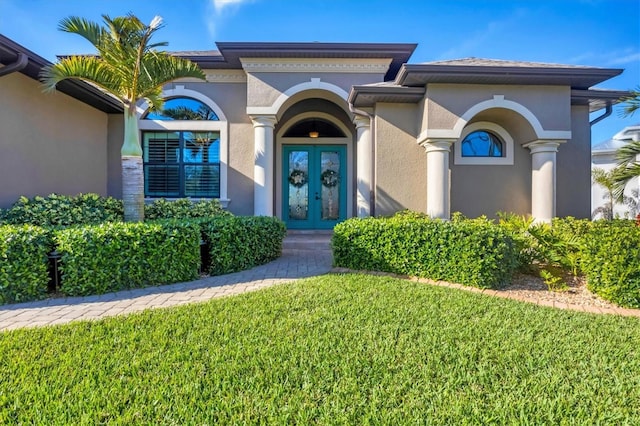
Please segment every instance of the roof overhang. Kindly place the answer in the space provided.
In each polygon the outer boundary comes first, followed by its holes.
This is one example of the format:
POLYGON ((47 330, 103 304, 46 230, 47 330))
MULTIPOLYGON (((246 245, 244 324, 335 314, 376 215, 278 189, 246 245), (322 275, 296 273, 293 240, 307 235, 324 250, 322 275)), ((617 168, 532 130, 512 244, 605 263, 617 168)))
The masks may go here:
MULTIPOLYGON (((57 90, 70 96, 97 109, 107 113, 123 113, 123 107, 118 100, 106 94, 96 87, 82 81, 69 79, 61 82, 57 85, 57 90)), ((24 75, 38 81, 41 69, 52 63, 42 57, 20 45, 12 40, 0 34, 0 64, 4 65, 8 65, 16 62, 21 54, 26 55, 28 59, 26 66, 18 71, 24 75)))
POLYGON ((583 67, 539 67, 472 65, 414 64, 404 64, 400 69, 395 80, 396 84, 404 86, 424 86, 431 83, 480 84, 537 85, 560 85, 569 86, 576 89, 587 89, 622 73, 623 69, 614 69, 583 67))
POLYGON ((359 86, 353 86, 349 94, 348 102, 356 107, 360 108, 373 107, 377 102, 390 103, 417 103, 423 98, 426 91, 425 87, 406 87, 394 85, 361 85, 359 86))
POLYGON ((624 101, 624 99, 630 96, 631 92, 627 91, 596 89, 580 90, 574 88, 571 92, 571 101, 572 105, 589 105, 589 112, 594 112, 607 107, 607 106, 611 106, 624 101))
POLYGON ((218 51, 190 52, 175 52, 174 54, 191 60, 204 69, 220 68, 243 69, 240 58, 278 58, 321 59, 392 59, 385 76, 385 80, 393 80, 402 65, 407 62, 418 44, 390 43, 321 43, 317 42, 309 43, 255 42, 217 42, 218 51))

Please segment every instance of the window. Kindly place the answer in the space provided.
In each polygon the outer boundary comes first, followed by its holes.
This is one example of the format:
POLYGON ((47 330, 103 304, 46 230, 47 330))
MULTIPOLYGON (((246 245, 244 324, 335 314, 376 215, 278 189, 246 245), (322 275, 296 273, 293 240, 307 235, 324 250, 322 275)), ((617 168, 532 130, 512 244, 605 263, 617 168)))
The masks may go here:
POLYGON ((461 143, 462 157, 503 157, 503 144, 499 137, 489 131, 479 130, 469 133, 462 141, 461 143))
POLYGON ((163 109, 158 111, 150 111, 143 117, 144 119, 168 121, 179 120, 192 120, 199 121, 201 120, 218 121, 219 119, 215 112, 208 106, 196 99, 183 97, 177 97, 165 101, 163 109))
POLYGON ((220 198, 220 132, 207 132, 171 131, 166 132, 146 131, 143 135, 144 169, 145 177, 145 197, 187 197, 220 198))
POLYGON ((514 141, 510 134, 501 126, 491 122, 474 122, 466 126, 463 131, 459 140, 454 145, 454 165, 514 165, 514 141))

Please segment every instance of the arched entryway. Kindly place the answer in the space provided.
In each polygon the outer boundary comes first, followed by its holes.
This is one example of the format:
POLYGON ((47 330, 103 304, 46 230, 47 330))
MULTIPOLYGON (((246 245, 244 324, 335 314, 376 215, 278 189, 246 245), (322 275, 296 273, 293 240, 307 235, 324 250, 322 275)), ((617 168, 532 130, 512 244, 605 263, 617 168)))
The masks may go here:
MULTIPOLYGON (((294 112, 314 103, 302 103, 292 109, 293 113, 283 115, 286 119, 276 132, 276 215, 282 218, 290 229, 331 229, 338 223, 353 215, 353 176, 354 172, 353 145, 354 136, 353 131, 345 122, 348 117, 338 117, 341 111, 330 111, 334 108, 325 108, 325 111, 309 110, 302 112, 294 112)), ((323 102, 315 102, 317 106, 323 102)))

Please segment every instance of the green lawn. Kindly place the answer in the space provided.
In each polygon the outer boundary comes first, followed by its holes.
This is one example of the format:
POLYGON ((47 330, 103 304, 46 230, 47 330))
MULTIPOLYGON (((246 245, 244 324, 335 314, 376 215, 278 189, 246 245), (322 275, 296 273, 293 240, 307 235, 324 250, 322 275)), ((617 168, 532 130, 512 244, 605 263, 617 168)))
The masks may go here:
POLYGON ((480 424, 496 423, 539 424, 640 424, 640 320, 633 318, 593 315, 552 309, 390 278, 359 275, 329 275, 199 305, 152 311, 100 321, 47 328, 0 333, 0 424, 57 424, 286 424, 480 424))

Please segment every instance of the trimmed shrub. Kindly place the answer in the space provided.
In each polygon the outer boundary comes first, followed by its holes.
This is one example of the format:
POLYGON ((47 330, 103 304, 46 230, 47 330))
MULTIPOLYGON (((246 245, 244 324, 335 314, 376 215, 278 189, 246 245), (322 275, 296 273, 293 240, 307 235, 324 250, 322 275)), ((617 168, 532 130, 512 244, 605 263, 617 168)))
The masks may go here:
POLYGON ((61 256, 61 291, 68 295, 82 295, 97 294, 152 285, 172 283, 197 279, 200 257, 200 230, 198 224, 186 221, 159 221, 143 223, 107 223, 95 226, 86 226, 57 230, 55 234, 57 249, 61 256))
POLYGON ((0 227, 0 304, 15 303, 36 300, 46 297, 49 279, 47 254, 52 250, 52 243, 50 235, 45 229, 30 225, 6 225, 0 227))
POLYGON ((335 226, 332 242, 335 265, 360 270, 374 270, 449 281, 482 288, 495 288, 509 280, 518 265, 518 249, 509 233, 485 219, 463 220, 459 219, 454 222, 446 222, 404 213, 391 218, 349 219, 335 226))
POLYGON ((232 216, 201 220, 202 233, 209 252, 209 264, 206 270, 212 275, 219 275, 248 269, 252 267, 266 263, 279 257, 282 251, 282 242, 286 233, 285 224, 277 218, 260 216, 256 217, 232 216))
POLYGON ((123 217, 122 201, 109 197, 104 197, 90 193, 71 196, 52 194, 46 197, 37 196, 30 199, 23 196, 10 208, 1 212, 0 221, 9 224, 30 224, 40 226, 62 226, 100 223, 108 221, 122 221, 123 217))
POLYGON ((155 219, 170 219, 168 218, 179 219, 208 217, 227 216, 233 216, 230 212, 224 210, 217 199, 208 200, 204 200, 193 202, 188 198, 184 198, 173 201, 168 201, 162 198, 154 201, 152 204, 145 205, 145 218, 150 220, 155 219))
POLYGON ((587 276, 587 288, 605 299, 624 307, 640 308, 640 228, 632 221, 615 220, 617 221, 598 221, 593 223, 583 242, 581 260, 581 270, 587 276))

